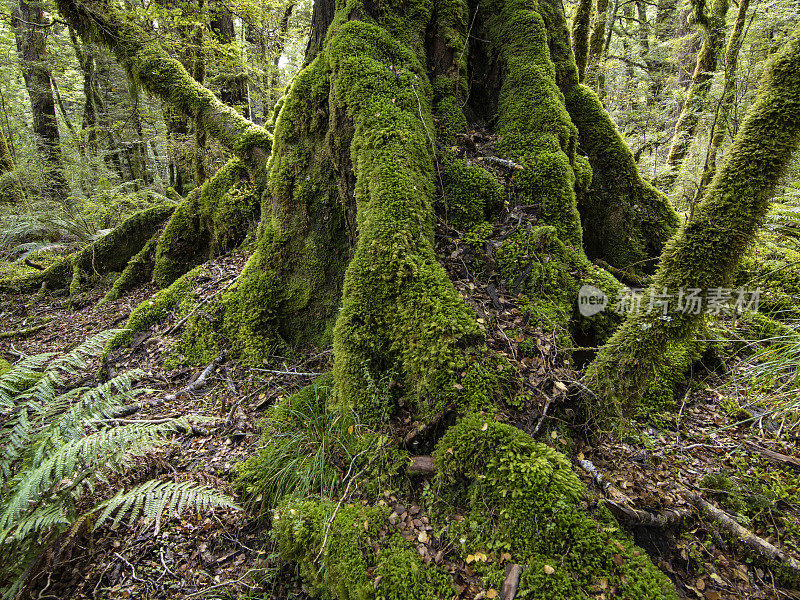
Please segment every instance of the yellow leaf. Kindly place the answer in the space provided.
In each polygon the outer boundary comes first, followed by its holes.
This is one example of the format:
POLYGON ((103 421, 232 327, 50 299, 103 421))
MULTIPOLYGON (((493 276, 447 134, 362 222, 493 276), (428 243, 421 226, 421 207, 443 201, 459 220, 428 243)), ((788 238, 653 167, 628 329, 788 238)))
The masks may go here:
POLYGON ((498 592, 493 588, 490 588, 490 589, 486 591, 486 598, 495 598, 498 596, 498 592))
POLYGON ((352 425, 348 427, 348 434, 352 434, 354 430, 354 429, 352 425))
POLYGON ((555 570, 552 566, 545 564, 544 567, 544 572, 549 575, 554 573, 556 571, 555 570))
POLYGON ((471 554, 469 554, 466 558, 465 562, 468 564, 469 564, 475 560, 475 557, 471 554))
POLYGON ((488 423, 484 423, 481 429, 481 431, 486 431, 488 428, 488 423))

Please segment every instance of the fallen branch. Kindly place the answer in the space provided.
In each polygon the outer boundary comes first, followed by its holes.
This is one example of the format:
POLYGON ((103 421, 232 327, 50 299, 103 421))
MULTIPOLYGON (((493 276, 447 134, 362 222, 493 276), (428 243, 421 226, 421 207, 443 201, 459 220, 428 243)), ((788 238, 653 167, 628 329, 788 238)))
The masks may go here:
POLYGON ((0 339, 5 339, 17 337, 25 337, 33 334, 45 328, 46 324, 41 324, 36 326, 17 330, 4 332, 0 332, 0 339))
POLYGON ((202 388, 209 377, 227 357, 227 353, 224 350, 220 355, 215 358, 201 373, 192 383, 172 394, 169 394, 160 399, 144 403, 134 403, 123 406, 105 416, 109 419, 117 419, 129 416, 143 409, 145 406, 150 407, 155 406, 167 401, 172 401, 182 396, 191 394, 202 388))
POLYGON ((504 582, 502 587, 500 596, 501 600, 514 600, 517 593, 522 572, 524 566, 522 565, 510 563, 506 565, 504 582))
POLYGON ((251 370, 270 373, 274 374, 287 375, 292 375, 308 377, 317 377, 323 375, 324 373, 291 371, 275 370, 259 368, 254 368, 251 370))
POLYGON ((583 459, 578 461, 581 467, 592 476, 596 484, 608 495, 614 499, 605 498, 605 502, 612 512, 618 518, 637 525, 660 528, 666 528, 680 523, 691 513, 687 509, 665 509, 656 513, 633 507, 632 501, 623 493, 609 482, 604 479, 602 474, 590 460, 583 459))
POLYGON ((179 390, 173 394, 167 395, 165 398, 166 401, 172 401, 182 396, 189 395, 204 387, 206 381, 210 375, 214 373, 221 363, 222 364, 227 358, 227 352, 223 351, 206 367, 196 379, 183 389, 179 390))
POLYGON ((666 528, 680 524, 692 511, 685 509, 665 509, 655 513, 627 506, 625 504, 611 500, 605 500, 607 505, 617 518, 627 521, 630 523, 649 527, 666 528))
POLYGON ((776 463, 788 465, 795 468, 800 469, 800 459, 768 449, 762 447, 752 442, 746 442, 745 446, 751 450, 756 452, 765 458, 776 463))
POLYGON ((786 554, 775 546, 744 528, 734 519, 725 512, 715 507, 695 492, 688 490, 683 490, 682 495, 717 525, 736 540, 742 549, 751 553, 771 566, 778 566, 777 573, 784 579, 793 586, 800 586, 800 561, 786 554))

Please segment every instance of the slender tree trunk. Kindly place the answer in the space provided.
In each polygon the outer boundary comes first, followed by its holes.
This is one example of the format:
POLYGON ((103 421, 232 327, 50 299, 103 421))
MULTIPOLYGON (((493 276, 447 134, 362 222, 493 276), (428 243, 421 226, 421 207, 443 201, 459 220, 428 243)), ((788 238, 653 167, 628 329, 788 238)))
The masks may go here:
MULTIPOLYGON (((250 105, 248 93, 248 78, 241 57, 237 54, 234 59, 232 70, 227 70, 218 77, 221 86, 220 93, 220 98, 226 105, 238 108, 246 119, 250 119, 250 105)), ((214 16, 209 25, 212 32, 222 44, 231 45, 236 39, 233 15, 224 5, 221 4, 215 8, 214 16)), ((229 65, 226 69, 232 69, 229 65)))
POLYGON ((27 90, 30 98, 34 132, 40 154, 44 162, 47 195, 61 203, 65 203, 70 191, 63 171, 60 140, 56 115, 55 102, 49 69, 47 65, 46 40, 46 22, 44 16, 44 8, 42 0, 20 0, 18 17, 15 21, 16 42, 27 90))
POLYGON ((672 348, 687 341, 693 336, 703 319, 707 304, 700 311, 680 310, 676 298, 695 289, 705 294, 728 286, 742 255, 751 242, 768 209, 776 187, 800 142, 800 30, 798 27, 778 55, 771 60, 756 100, 751 107, 720 169, 714 177, 692 219, 667 246, 653 283, 644 295, 643 305, 651 298, 667 294, 673 301, 666 316, 659 310, 637 312, 630 315, 622 327, 615 333, 590 366, 587 377, 598 398, 600 411, 619 416, 632 410, 640 399, 642 393, 660 372, 672 348))
MULTIPOLYGON (((194 140, 195 144, 193 160, 195 184, 199 187, 207 178, 205 167, 206 141, 206 133, 199 121, 195 118, 194 125, 194 140)), ((203 26, 197 26, 192 37, 192 45, 194 49, 194 53, 192 71, 192 75, 195 81, 202 85, 205 79, 205 58, 203 48, 203 41, 204 35, 203 26)), ((201 15, 204 11, 204 0, 198 0, 198 10, 201 15)))
POLYGON ((694 20, 703 30, 703 41, 692 79, 683 108, 676 124, 672 143, 667 160, 666 169, 659 179, 659 185, 666 191, 671 191, 674 187, 682 165, 687 155, 701 117, 717 66, 718 57, 724 43, 725 21, 729 5, 727 0, 713 0, 711 7, 711 14, 707 14, 705 0, 696 0, 693 9, 694 20))
POLYGON ((283 93, 279 88, 280 70, 280 58, 282 57, 288 35, 288 31, 291 15, 296 5, 296 1, 292 0, 287 5, 282 15, 276 35, 272 62, 272 66, 268 92, 273 107, 283 93))
POLYGON ((594 19, 588 45, 588 61, 585 78, 586 84, 596 92, 601 85, 602 75, 601 71, 605 46, 606 30, 608 21, 609 5, 609 0, 595 0, 595 6, 594 19))
POLYGON ((747 13, 749 6, 749 0, 740 0, 737 17, 727 45, 725 57, 725 69, 723 90, 722 95, 716 109, 703 171, 695 200, 699 201, 711 180, 716 170, 718 153, 728 130, 728 117, 735 100, 738 57, 741 46, 747 13))
POLYGON ((579 0, 575 7, 571 27, 573 51, 575 56, 579 80, 582 84, 585 80, 588 57, 589 59, 589 39, 592 4, 592 0, 579 0))

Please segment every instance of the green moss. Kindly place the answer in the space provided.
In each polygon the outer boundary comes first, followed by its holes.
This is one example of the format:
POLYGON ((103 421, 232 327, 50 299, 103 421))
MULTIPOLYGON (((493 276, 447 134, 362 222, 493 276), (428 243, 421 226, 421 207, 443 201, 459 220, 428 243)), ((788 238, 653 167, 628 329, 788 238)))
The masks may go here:
POLYGON ((106 353, 118 347, 130 344, 135 333, 141 332, 166 318, 170 311, 187 297, 189 293, 193 292, 195 279, 203 267, 197 267, 179 278, 170 286, 157 292, 153 297, 140 303, 131 314, 126 323, 125 330, 119 333, 107 343, 105 351, 106 353))
POLYGON ((653 258, 659 255, 665 243, 677 229, 678 217, 667 198, 641 177, 630 150, 594 91, 582 85, 575 85, 566 92, 566 106, 580 133, 580 147, 587 155, 593 171, 592 184, 587 193, 582 195, 579 207, 583 224, 583 246, 589 258, 600 258, 617 268, 623 269, 633 266, 638 269, 650 270, 653 258))
MULTIPOLYGON (((668 578, 654 566, 644 552, 636 547, 623 535, 608 512, 601 509, 591 518, 579 503, 585 490, 563 455, 531 438, 523 432, 479 414, 472 414, 450 429, 436 446, 435 457, 438 467, 436 484, 443 500, 466 511, 459 530, 451 533, 457 539, 460 534, 464 540, 463 553, 509 552, 512 562, 528 565, 521 580, 520 591, 527 597, 546 599, 559 598, 574 600, 593 594, 602 580, 616 590, 617 597, 638 600, 647 598, 674 599, 678 597, 668 578)), ((500 589, 503 577, 502 570, 486 567, 483 579, 500 589)))
POLYGON ((11 369, 11 366, 9 362, 4 359, 0 358, 0 377, 11 369))
POLYGON ((13 170, 0 174, 0 203, 4 203, 15 204, 25 199, 25 192, 19 179, 17 172, 13 170))
MULTIPOLYGON (((401 375, 400 386, 417 419, 425 420, 440 403, 442 395, 451 393, 454 374, 465 364, 464 352, 483 338, 467 305, 460 299, 438 261, 433 248, 432 198, 434 185, 429 133, 434 131, 430 118, 431 91, 419 54, 373 24, 349 20, 335 27, 327 49, 333 91, 355 126, 350 155, 356 177, 356 199, 359 242, 345 276, 342 305, 334 336, 336 396, 359 412, 364 404, 368 380, 379 380, 382 373, 393 370, 401 375), (384 66, 388 63, 396 66, 397 76, 384 66)), ((423 29, 418 22, 409 21, 406 27, 423 29)))
POLYGON ((576 312, 579 289, 584 285, 591 285, 601 290, 610 298, 616 298, 622 286, 605 271, 591 264, 582 253, 564 244, 557 235, 557 230, 551 226, 536 226, 528 230, 520 227, 504 241, 496 253, 498 265, 508 287, 524 293, 526 298, 524 309, 529 315, 533 326, 547 332, 555 332, 563 347, 571 346, 570 335, 578 331, 602 344, 618 325, 622 318, 609 308, 591 317, 583 317, 576 312))
POLYGON ((233 158, 199 189, 192 190, 178 207, 165 229, 157 245, 153 280, 161 287, 166 287, 178 277, 196 265, 236 247, 244 238, 248 230, 257 218, 260 207, 260 197, 249 180, 247 171, 241 161, 233 158))
POLYGON ((149 280, 153 270, 155 249, 159 239, 159 235, 155 233, 145 245, 140 252, 133 257, 128 263, 120 275, 114 282, 111 288, 98 304, 99 307, 108 302, 116 300, 122 296, 123 294, 139 284, 145 283, 149 280))
POLYGON ((506 197, 505 189, 493 175, 478 165, 457 158, 452 151, 447 151, 439 155, 442 183, 444 191, 445 214, 452 225, 459 229, 468 229, 487 220, 491 220, 502 207, 506 197))
POLYGON ((322 346, 331 344, 334 319, 338 312, 344 271, 351 255, 350 243, 355 224, 346 220, 345 207, 353 205, 348 193, 349 147, 348 119, 330 106, 329 68, 324 57, 319 57, 298 75, 285 99, 275 127, 275 148, 269 164, 269 184, 258 234, 258 247, 248 263, 237 287, 225 296, 225 331, 237 350, 254 363, 275 348, 311 345, 322 346), (329 120, 330 114, 338 114, 337 118, 329 120))
POLYGON ((79 293, 88 279, 123 270, 129 261, 155 233, 164 221, 168 219, 174 210, 174 206, 162 205, 137 212, 107 234, 88 245, 78 252, 60 260, 43 271, 6 282, 5 286, 22 291, 29 291, 46 283, 51 290, 68 288, 72 295, 79 293))
POLYGON ((274 512, 272 534, 277 543, 279 554, 283 559, 298 563, 301 574, 311 594, 338 600, 407 600, 411 598, 450 599, 456 593, 450 575, 440 567, 423 563, 412 544, 402 539, 398 533, 380 532, 386 528, 390 509, 385 506, 338 505, 330 500, 289 502, 282 505, 274 512))
MULTIPOLYGON (((768 210, 770 200, 800 140, 800 120, 786 120, 784 115, 799 108, 797 92, 800 87, 800 29, 770 61, 756 101, 752 104, 724 162, 706 192, 691 221, 684 225, 666 247, 651 289, 655 291, 667 290, 673 294, 692 288, 704 290, 730 286, 740 261, 768 210)), ((587 370, 587 379, 594 389, 599 412, 618 414, 634 407, 664 360, 663 349, 673 343, 680 343, 695 336, 705 315, 674 311, 667 318, 655 311, 628 318, 587 370)))

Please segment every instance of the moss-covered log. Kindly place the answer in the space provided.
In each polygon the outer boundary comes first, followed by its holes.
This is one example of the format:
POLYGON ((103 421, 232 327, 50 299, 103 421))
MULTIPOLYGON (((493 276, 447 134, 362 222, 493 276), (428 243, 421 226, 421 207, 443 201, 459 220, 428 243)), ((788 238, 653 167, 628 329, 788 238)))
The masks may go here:
POLYGON ((134 256, 138 254, 175 210, 174 205, 158 206, 140 211, 131 216, 110 232, 77 252, 55 263, 44 271, 17 279, 0 282, 0 289, 25 292, 38 288, 44 283, 50 290, 69 288, 71 295, 79 293, 83 284, 87 279, 97 275, 103 276, 109 273, 123 271, 134 256))
POLYGON ((259 216, 261 203, 260 192, 251 181, 247 170, 239 159, 232 159, 200 187, 193 189, 176 209, 157 245, 153 279, 159 287, 165 287, 195 266, 238 246, 259 216))
MULTIPOLYGON (((659 294, 665 291, 675 297, 682 290, 698 289, 704 291, 729 285, 743 255, 765 215, 776 186, 800 141, 800 27, 768 66, 756 100, 749 110, 724 162, 714 178, 692 219, 665 248, 658 272, 648 293, 659 294)), ((699 314, 674 308, 665 315, 661 311, 643 312, 630 316, 591 365, 587 377, 600 402, 600 409, 607 414, 620 413, 638 402, 644 389, 657 377, 664 363, 665 349, 690 339, 703 319, 702 310, 699 314)))

